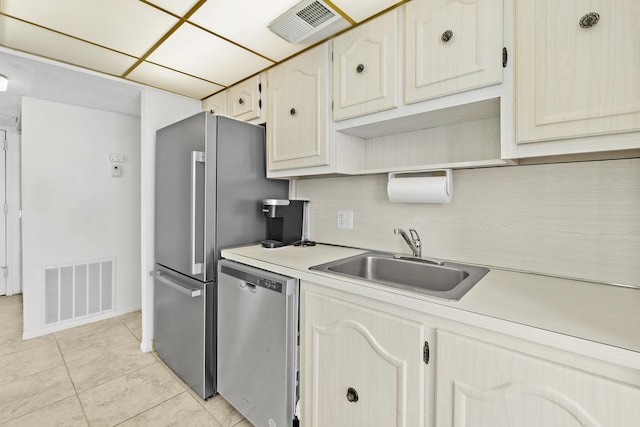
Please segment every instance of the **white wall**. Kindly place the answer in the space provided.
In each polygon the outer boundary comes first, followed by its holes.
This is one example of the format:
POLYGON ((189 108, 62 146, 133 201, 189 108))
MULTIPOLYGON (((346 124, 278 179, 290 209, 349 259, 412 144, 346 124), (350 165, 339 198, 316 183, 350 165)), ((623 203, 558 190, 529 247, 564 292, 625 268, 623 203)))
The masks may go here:
POLYGON ((323 242, 395 252, 411 253, 402 238, 392 233, 394 228, 415 228, 421 236, 425 256, 612 283, 639 285, 640 269, 640 159, 635 159, 462 170, 454 171, 454 194, 451 204, 426 204, 390 203, 386 193, 387 175, 310 179, 297 180, 297 196, 310 199, 310 238, 323 242), (348 230, 337 229, 337 213, 339 209, 352 210, 354 214, 354 229, 348 230))
POLYGON ((24 334, 25 338, 49 332, 44 328, 42 303, 43 296, 42 269, 47 266, 114 257, 116 265, 115 284, 115 311, 100 317, 132 311, 140 307, 140 121, 138 117, 30 98, 22 98, 22 203, 24 334), (119 153, 125 156, 121 178, 111 178, 108 153, 119 153))
POLYGON ((141 279, 142 313, 142 336, 141 349, 146 353, 153 349, 154 332, 153 327, 153 280, 149 274, 154 268, 154 227, 155 151, 155 138, 156 130, 197 113, 201 110, 201 102, 193 99, 153 89, 144 89, 142 93, 141 108, 141 254, 141 279))

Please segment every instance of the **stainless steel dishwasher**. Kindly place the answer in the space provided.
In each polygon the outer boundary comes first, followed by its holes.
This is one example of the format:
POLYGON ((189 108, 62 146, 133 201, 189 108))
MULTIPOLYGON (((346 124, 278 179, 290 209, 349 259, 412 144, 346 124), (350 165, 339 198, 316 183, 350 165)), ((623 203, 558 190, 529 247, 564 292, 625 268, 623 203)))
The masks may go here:
POLYGON ((218 265, 218 306, 217 391, 253 424, 258 427, 289 427, 294 425, 294 414, 297 397, 298 345, 298 280, 228 260, 221 260, 218 265))

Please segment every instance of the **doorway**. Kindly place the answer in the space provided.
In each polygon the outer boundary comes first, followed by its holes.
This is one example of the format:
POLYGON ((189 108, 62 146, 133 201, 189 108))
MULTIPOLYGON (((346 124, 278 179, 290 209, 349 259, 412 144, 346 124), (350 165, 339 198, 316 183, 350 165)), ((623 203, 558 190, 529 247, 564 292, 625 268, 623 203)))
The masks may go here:
POLYGON ((8 275, 7 260, 7 216, 8 212, 7 197, 6 172, 7 168, 6 159, 7 135, 7 131, 0 129, 0 214, 0 296, 7 294, 7 279, 8 275))

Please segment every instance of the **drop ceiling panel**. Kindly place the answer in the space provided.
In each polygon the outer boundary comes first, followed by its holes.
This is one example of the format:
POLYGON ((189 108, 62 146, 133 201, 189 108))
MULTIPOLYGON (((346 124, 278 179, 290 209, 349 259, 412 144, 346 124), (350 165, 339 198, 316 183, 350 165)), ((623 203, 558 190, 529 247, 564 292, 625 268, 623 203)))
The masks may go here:
POLYGON ((136 58, 122 54, 87 43, 38 27, 4 16, 0 16, 0 44, 10 48, 35 54, 52 59, 113 75, 120 75, 136 62, 136 58))
POLYGON ((174 17, 142 2, 129 0, 13 0, 4 0, 0 3, 3 13, 22 19, 125 53, 138 56, 142 55, 166 33, 178 21, 174 17))
POLYGON ((186 22, 148 57, 148 61, 156 63, 174 69, 226 86, 230 85, 271 65, 274 63, 196 27, 186 22))
POLYGON ((147 62, 143 62, 132 72, 127 77, 128 79, 149 85, 172 92, 199 99, 204 98, 224 88, 223 87, 194 77, 190 76, 153 64, 147 62))
POLYGON ((226 38, 234 41, 277 62, 302 50, 311 44, 291 44, 269 30, 267 26, 270 22, 298 3, 300 0, 239 0, 235 1, 221 0, 209 0, 200 7, 188 20, 226 38), (252 13, 244 13, 249 10, 252 13))
POLYGON ((179 16, 183 16, 196 4, 198 0, 152 0, 148 3, 152 3, 158 6, 179 16))
POLYGON ((332 0, 333 4, 340 9, 357 22, 360 22, 384 10, 402 2, 397 0, 332 0))

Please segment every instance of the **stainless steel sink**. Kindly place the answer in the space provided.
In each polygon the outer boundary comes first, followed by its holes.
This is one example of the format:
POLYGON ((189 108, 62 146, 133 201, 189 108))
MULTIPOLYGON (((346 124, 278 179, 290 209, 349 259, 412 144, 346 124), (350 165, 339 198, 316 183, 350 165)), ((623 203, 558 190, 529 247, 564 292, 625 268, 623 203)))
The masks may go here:
POLYGON ((392 254, 380 252, 368 252, 362 254, 311 267, 311 270, 323 271, 349 277, 366 280, 381 284, 450 300, 459 300, 467 292, 485 275, 489 272, 489 268, 455 263, 445 262, 440 265, 428 260, 404 257, 396 257, 392 254))

